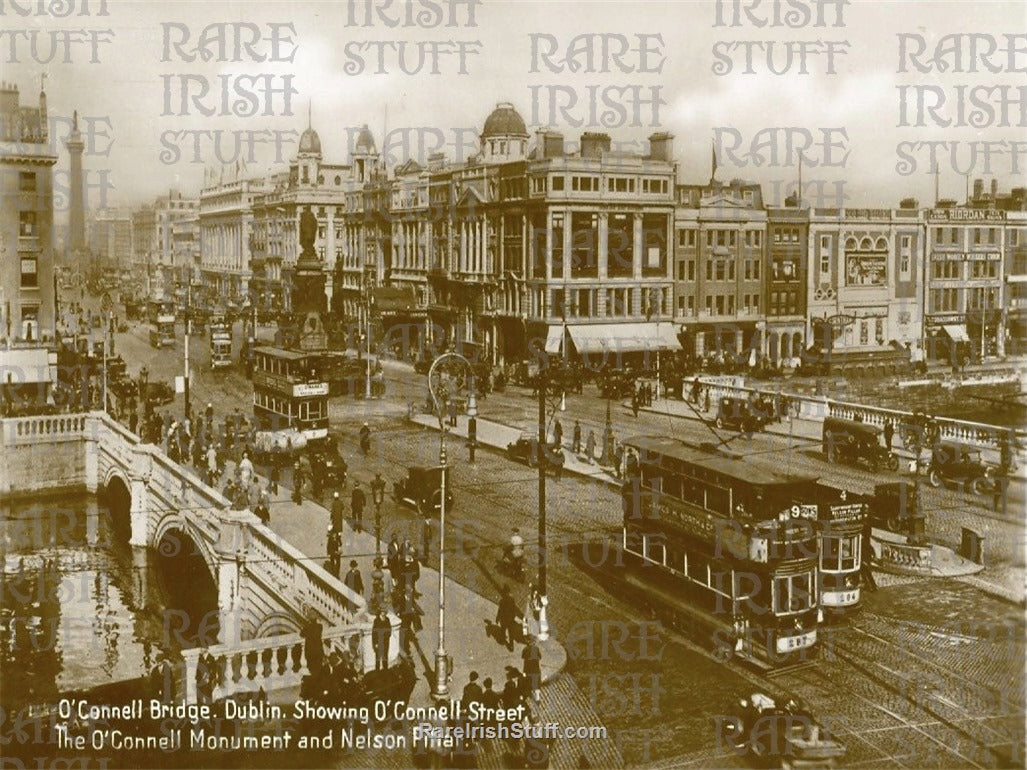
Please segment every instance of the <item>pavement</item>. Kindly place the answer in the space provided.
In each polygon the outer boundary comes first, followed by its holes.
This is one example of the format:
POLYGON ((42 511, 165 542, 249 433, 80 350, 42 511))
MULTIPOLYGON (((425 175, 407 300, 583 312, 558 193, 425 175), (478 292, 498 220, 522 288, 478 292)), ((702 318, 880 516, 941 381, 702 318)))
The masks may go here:
MULTIPOLYGON (((491 676, 496 691, 504 689, 506 667, 523 668, 523 644, 515 644, 513 652, 488 635, 486 627, 496 619, 497 603, 452 580, 445 579, 445 649, 452 662, 450 697, 458 700, 472 670, 479 672, 479 682, 491 676)), ((542 684, 537 710, 542 722, 579 727, 599 726, 603 724, 589 700, 570 675, 565 673, 568 653, 560 642, 552 638, 540 643, 542 684)), ((327 569, 326 536, 330 519, 330 511, 306 496, 299 505, 291 500, 291 489, 280 484, 278 494, 272 496, 270 529, 327 569)), ((413 659, 418 678, 407 702, 411 707, 431 706, 439 623, 439 588, 438 571, 422 565, 419 583, 422 629, 417 633, 413 659)), ((557 741, 550 746, 551 767, 624 767, 624 761, 612 737, 591 737, 557 741)), ((350 560, 357 560, 369 597, 376 542, 373 532, 355 531, 349 520, 344 523, 342 569, 347 571, 350 560)), ((502 769, 520 761, 515 754, 524 748, 496 738, 479 742, 477 767, 502 769)), ((409 758, 399 751, 362 751, 360 763, 370 767, 409 767, 409 758)), ((514 585, 514 594, 522 613, 526 603, 525 587, 514 585)), ((364 525, 374 529, 373 503, 365 512, 364 525)), ((388 544, 381 542, 379 547, 384 555, 388 544)))
MULTIPOLYGON (((524 645, 517 644, 512 652, 487 635, 487 623, 495 620, 498 604, 454 581, 445 579, 445 653, 451 657, 453 666, 450 684, 451 696, 458 699, 472 669, 478 671, 481 679, 491 676, 498 691, 503 688, 506 666, 523 667, 521 655, 524 645)), ((329 510, 307 496, 298 504, 291 499, 291 489, 280 484, 278 494, 272 496, 270 528, 327 570, 326 537, 330 521, 329 510)), ((418 680, 408 702, 414 706, 430 705, 439 627, 439 572, 423 565, 417 587, 422 594, 418 602, 423 626, 417 636, 414 665, 418 672, 418 680)), ((349 561, 356 560, 365 584, 365 599, 370 599, 371 577, 376 550, 374 533, 354 530, 351 521, 346 521, 343 526, 342 573, 349 569, 349 561)), ((541 643, 543 683, 550 681, 566 667, 567 656, 563 646, 551 638, 541 643)), ((365 512, 364 525, 373 529, 374 511, 372 503, 365 512)), ((527 598, 515 595, 519 607, 523 610, 527 598)), ((388 543, 381 542, 379 551, 384 555, 388 543)))

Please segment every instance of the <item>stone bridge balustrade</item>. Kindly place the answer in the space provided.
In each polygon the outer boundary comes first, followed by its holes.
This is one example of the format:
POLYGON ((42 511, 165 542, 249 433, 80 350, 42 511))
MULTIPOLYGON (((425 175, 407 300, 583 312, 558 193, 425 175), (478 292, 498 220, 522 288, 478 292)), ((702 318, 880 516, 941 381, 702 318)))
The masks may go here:
MULTIPOLYGON (((245 695, 255 695, 262 688, 266 694, 290 690, 298 697, 303 677, 310 673, 304 637, 298 632, 250 640, 229 645, 222 644, 203 648, 191 648, 183 651, 181 673, 183 680, 179 690, 185 703, 197 703, 198 695, 196 683, 200 657, 207 652, 213 657, 219 681, 213 692, 214 699, 245 695)), ((360 673, 373 672, 375 665, 370 624, 363 624, 359 626, 337 627, 326 630, 323 634, 323 659, 327 660, 335 650, 352 659, 355 653, 360 673)), ((397 664, 399 659, 399 619, 390 614, 392 625, 389 659, 389 666, 397 664)))

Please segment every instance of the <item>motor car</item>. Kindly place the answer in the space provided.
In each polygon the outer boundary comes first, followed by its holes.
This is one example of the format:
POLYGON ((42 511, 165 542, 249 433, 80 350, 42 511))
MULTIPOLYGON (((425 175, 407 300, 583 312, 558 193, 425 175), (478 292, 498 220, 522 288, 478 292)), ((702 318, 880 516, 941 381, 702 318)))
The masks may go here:
MULTIPOLYGON (((538 437, 531 434, 523 434, 515 441, 508 444, 506 449, 508 458, 517 462, 524 463, 533 468, 538 466, 538 437)), ((559 474, 565 462, 563 449, 547 444, 544 449, 546 461, 546 468, 555 475, 559 474)))
POLYGON ((962 484, 976 494, 987 494, 992 491, 995 478, 995 469, 983 461, 979 450, 971 446, 954 442, 942 442, 933 447, 927 473, 929 483, 935 487, 939 487, 945 482, 962 484))
MULTIPOLYGON (((394 483, 393 493, 396 500, 414 506, 422 516, 441 512, 442 466, 412 466, 407 469, 406 477, 394 483)), ((450 483, 450 467, 446 466, 446 509, 451 510, 455 502, 450 483)))
POLYGON ((758 692, 737 702, 731 714, 717 718, 722 745, 729 745, 740 754, 753 756, 760 764, 777 765, 787 768, 835 768, 846 752, 845 746, 837 740, 817 721, 809 710, 793 700, 784 702, 758 692))
POLYGON ((729 397, 722 397, 718 403, 718 408, 714 423, 718 429, 729 428, 748 433, 762 431, 765 426, 773 421, 772 405, 762 400, 753 401, 747 398, 729 397))
POLYGON ((344 460, 337 454, 322 447, 313 449, 308 446, 308 455, 313 473, 317 478, 318 484, 323 488, 330 488, 339 487, 345 484, 347 476, 347 466, 344 460))
POLYGON ((883 444, 883 429, 878 426, 858 421, 834 417, 829 417, 824 420, 822 437, 822 449, 829 464, 839 461, 854 465, 865 464, 872 472, 886 468, 890 471, 896 471, 899 466, 898 457, 883 444))
POLYGON ((175 394, 174 388, 168 383, 164 382, 148 382, 145 383, 145 401, 150 403, 151 407, 158 407, 174 402, 175 394))
POLYGON ((869 512, 871 521, 874 526, 881 527, 893 532, 908 535, 917 543, 924 538, 926 526, 926 517, 919 499, 917 486, 908 480, 875 485, 873 497, 869 499, 869 512))

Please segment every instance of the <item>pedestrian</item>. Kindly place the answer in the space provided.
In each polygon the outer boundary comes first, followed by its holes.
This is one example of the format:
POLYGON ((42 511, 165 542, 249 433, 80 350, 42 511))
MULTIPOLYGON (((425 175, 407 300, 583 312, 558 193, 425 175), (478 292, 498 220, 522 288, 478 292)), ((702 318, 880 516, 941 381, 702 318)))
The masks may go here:
POLYGON ((576 454, 580 454, 582 446, 582 429, 579 421, 575 420, 572 437, 572 451, 576 454))
POLYGON ((344 519, 344 508, 342 500, 338 491, 334 491, 331 506, 331 525, 335 528, 341 531, 344 519))
POLYGON ((639 395, 636 391, 632 396, 632 402, 631 404, 634 417, 637 418, 639 413, 639 395))
POLYGON ((400 547, 397 536, 394 533, 387 547, 387 565, 394 581, 398 582, 401 569, 401 562, 400 547))
POLYGON ((135 435, 138 424, 138 414, 134 411, 132 411, 129 416, 129 423, 130 431, 135 435))
POLYGON ((254 473, 254 468, 251 460, 250 460, 248 452, 243 452, 239 467, 239 472, 240 482, 243 487, 248 487, 251 479, 254 473))
POLYGON ((416 641, 414 634, 414 619, 417 615, 416 610, 412 607, 401 605, 399 608, 399 642, 402 647, 404 652, 409 656, 411 643, 416 641))
POLYGON ((499 628, 500 642, 506 646, 508 650, 513 651, 516 633, 520 623, 521 616, 511 595, 509 587, 504 585, 501 592, 501 598, 497 609, 496 622, 499 628))
POLYGON ((272 457, 272 461, 270 471, 270 491, 272 495, 277 495, 279 490, 280 474, 280 470, 277 462, 272 457))
POLYGON ((530 637, 522 653, 524 664, 523 670, 526 681, 526 688, 536 702, 540 701, 541 673, 541 650, 534 637, 530 637))
POLYGON ((862 545, 861 574, 869 591, 877 591, 877 586, 876 581, 873 574, 871 562, 874 553, 872 545, 872 522, 868 517, 864 524, 862 536, 862 545))
POLYGON ((328 557, 327 568, 332 575, 337 577, 341 566, 341 534, 339 530, 329 527, 327 535, 327 545, 326 549, 328 557))
POLYGON ((405 594, 409 594, 415 599, 421 596, 417 589, 417 582, 420 576, 420 564, 417 556, 417 552, 408 538, 404 543, 402 558, 403 558, 401 584, 405 594))
POLYGON ((594 431, 590 429, 587 436, 586 445, 586 452, 587 460, 590 464, 594 463, 594 457, 596 442, 594 431))
POLYGON ((563 431, 561 422, 557 418, 554 425, 554 442, 556 447, 558 448, 562 447, 563 431))
POLYGON ((998 513, 1005 513, 1009 476, 1006 467, 1000 467, 994 480, 993 489, 993 510, 998 513))
POLYGON ((293 488, 292 499, 294 503, 299 504, 303 503, 302 502, 303 470, 300 462, 296 461, 293 468, 293 488))
POLYGON ((362 597, 364 593, 364 585, 361 574, 358 569, 358 562, 351 559, 348 572, 345 574, 344 583, 348 588, 356 594, 362 597))
POLYGON ((519 669, 513 666, 506 666, 506 683, 501 698, 502 706, 506 709, 515 709, 522 703, 523 697, 522 675, 519 669))
POLYGON ((469 675, 469 680, 462 691, 461 702, 462 706, 466 709, 472 704, 479 704, 482 702, 483 692, 481 685, 478 684, 479 672, 472 670, 469 675))
POLYGON ((449 414, 449 424, 452 428, 457 426, 458 405, 455 399, 451 399, 448 406, 449 414))
POLYGON ((354 481, 354 488, 351 495, 351 509, 353 514, 354 526, 355 531, 359 532, 363 532, 363 514, 366 504, 366 497, 358 481, 354 481))
MULTIPOLYGON (((482 692, 480 698, 480 702, 484 709, 494 710, 499 708, 501 704, 501 696, 493 688, 494 683, 491 677, 484 678, 482 692)), ((486 713, 494 714, 494 711, 487 711, 486 713)))
POLYGON ((389 651, 391 643, 392 625, 384 609, 379 609, 377 616, 372 626, 372 638, 375 657, 375 671, 387 670, 389 666, 389 651))
POLYGON ((885 420, 883 428, 883 435, 886 447, 891 452, 894 433, 894 426, 891 420, 885 420))

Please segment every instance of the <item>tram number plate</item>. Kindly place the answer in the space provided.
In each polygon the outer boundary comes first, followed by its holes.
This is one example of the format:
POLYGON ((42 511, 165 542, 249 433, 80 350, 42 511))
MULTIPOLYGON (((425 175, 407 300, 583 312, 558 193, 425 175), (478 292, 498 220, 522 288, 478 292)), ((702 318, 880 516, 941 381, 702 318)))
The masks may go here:
POLYGON ((781 638, 777 639, 777 652, 782 653, 792 650, 804 648, 811 646, 816 641, 816 631, 814 630, 801 635, 781 638))

